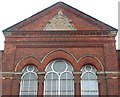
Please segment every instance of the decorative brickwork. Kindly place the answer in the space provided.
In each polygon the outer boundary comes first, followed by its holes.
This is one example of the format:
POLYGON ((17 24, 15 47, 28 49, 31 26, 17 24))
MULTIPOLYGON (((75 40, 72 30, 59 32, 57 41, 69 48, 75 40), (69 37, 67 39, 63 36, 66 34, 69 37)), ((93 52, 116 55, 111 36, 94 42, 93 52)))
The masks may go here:
MULTIPOLYGON (((46 73, 45 69, 47 65, 55 60, 64 60, 69 63, 70 63, 74 70, 73 72, 74 80, 74 95, 81 95, 81 76, 82 72, 81 69, 86 65, 92 65, 97 71, 96 73, 97 77, 99 94, 100 96, 105 95, 119 95, 120 89, 118 88, 119 82, 119 74, 118 70, 119 68, 115 45, 115 38, 117 30, 114 28, 89 16, 88 15, 73 8, 65 3, 59 2, 52 6, 21 22, 11 27, 4 30, 5 40, 5 48, 2 57, 2 78, 3 84, 2 82, 3 87, 2 91, 3 95, 19 95, 20 91, 20 87, 21 77, 23 73, 22 69, 29 65, 35 66, 38 70, 37 74, 38 78, 38 95, 44 96, 44 81, 46 73), (53 19, 56 14, 62 15, 64 14, 67 19, 72 21, 72 23, 67 21, 68 25, 70 23, 75 30, 71 29, 67 30, 60 29, 56 30, 50 30, 45 31, 44 28, 47 29, 46 25, 48 24, 49 20, 53 19)), ((64 26, 68 27, 65 24, 64 26)))

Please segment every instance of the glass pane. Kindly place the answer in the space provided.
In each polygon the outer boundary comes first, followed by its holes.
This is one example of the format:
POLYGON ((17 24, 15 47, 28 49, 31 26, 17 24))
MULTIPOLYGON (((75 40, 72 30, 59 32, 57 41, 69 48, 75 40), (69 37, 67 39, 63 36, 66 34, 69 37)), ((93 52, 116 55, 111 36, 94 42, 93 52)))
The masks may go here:
POLYGON ((54 95, 55 97, 59 95, 60 96, 58 97, 62 97, 60 95, 73 95, 74 93, 74 80, 73 80, 74 78, 72 74, 73 69, 71 65, 63 60, 54 60, 56 61, 52 61, 54 62, 49 64, 51 65, 47 66, 46 73, 47 75, 45 77, 45 89, 44 93, 45 92, 44 94, 48 96, 49 95, 54 95))
POLYGON ((59 97, 62 97, 67 94, 66 93, 65 91, 61 91, 60 94, 60 95, 64 95, 59 97))
POLYGON ((88 72, 87 72, 82 75, 82 79, 89 79, 93 80, 97 79, 97 77, 94 73, 88 72))
POLYGON ((58 93, 58 75, 56 73, 52 72, 51 72, 47 74, 45 82, 45 93, 46 91, 45 95, 57 95, 58 93))
POLYGON ((37 82, 35 81, 30 81, 30 83, 29 90, 32 91, 36 91, 37 87, 37 82))
POLYGON ((72 72, 73 70, 73 66, 72 68, 71 64, 68 63, 67 66, 67 71, 68 71, 72 72))
POLYGON ((47 81, 49 79, 58 79, 58 75, 56 73, 52 72, 51 72, 47 74, 46 77, 47 81))
POLYGON ((66 79, 73 79, 73 75, 70 73, 66 73, 66 77, 67 75, 66 79))
POLYGON ((81 96, 84 97, 91 95, 90 97, 94 97, 94 95, 98 95, 98 83, 96 73, 95 75, 96 69, 92 66, 88 66, 90 65, 86 66, 82 69, 82 74, 81 79, 82 77, 81 84, 81 94, 86 96, 81 96))
POLYGON ((82 90, 89 90, 89 84, 87 80, 82 80, 81 82, 81 86, 82 90))
POLYGON ((71 73, 67 72, 66 72, 62 74, 60 78, 61 79, 73 79, 73 75, 71 73))
POLYGON ((23 90, 22 95, 22 97, 25 97, 25 95, 28 95, 28 92, 24 92, 23 90))
POLYGON ((34 71, 34 66, 28 66, 27 69, 29 71, 34 71))
MULTIPOLYGON (((26 70, 28 71, 24 73, 22 77, 21 85, 20 89, 21 87, 20 91, 21 89, 20 93, 21 92, 20 94, 22 95, 21 97, 25 96, 24 95, 37 95, 37 74, 35 72, 33 73, 33 68, 35 67, 31 66, 29 67, 31 68, 29 68, 32 72, 27 72, 30 70, 26 70)), ((26 69, 27 69, 27 68, 26 67, 26 69)), ((35 97, 36 96, 34 96, 34 97, 35 97)))
POLYGON ((89 66, 86 66, 86 70, 88 71, 92 70, 91 66, 87 65, 89 66))
POLYGON ((56 92, 57 90, 58 92, 58 84, 57 86, 58 82, 57 80, 53 80, 52 83, 52 91, 56 92))
POLYGON ((53 64, 51 62, 46 68, 45 72, 46 71, 47 72, 52 71, 51 65, 53 64))
POLYGON ((96 75, 93 73, 89 73, 89 79, 95 80, 96 79, 96 75))
POLYGON ((66 73, 63 73, 60 78, 61 80, 65 80, 67 76, 66 73))
POLYGON ((83 75, 82 73, 82 79, 88 79, 89 77, 88 76, 89 74, 88 73, 84 73, 83 75))
POLYGON ((53 97, 49 95, 51 95, 51 91, 45 91, 45 96, 43 97, 53 97))
POLYGON ((31 65, 30 65, 26 67, 22 70, 23 72, 23 73, 31 71, 36 72, 37 72, 37 68, 35 66, 31 65))
POLYGON ((46 86, 45 87, 46 95, 57 95, 58 93, 58 80, 51 80, 47 81, 47 79, 45 84, 46 86))
POLYGON ((61 95, 73 95, 74 89, 74 83, 72 74, 71 74, 68 72, 64 73, 63 73, 60 80, 61 82, 60 81, 61 88, 60 86, 61 91, 60 89, 61 95))
POLYGON ((57 72, 60 73, 65 71, 66 67, 66 66, 65 62, 61 60, 58 60, 56 61, 55 62, 53 65, 53 69, 57 72))
POLYGON ((29 80, 29 77, 30 73, 26 73, 23 77, 23 80, 29 80))
POLYGON ((60 88, 61 91, 66 91, 67 85, 67 80, 63 79, 64 80, 61 79, 60 85, 61 83, 60 88))
POLYGON ((74 87, 73 86, 73 80, 67 80, 67 89, 68 91, 72 91, 74 87))
POLYGON ((45 87, 46 91, 51 91, 51 80, 47 80, 46 78, 45 83, 45 87))
POLYGON ((98 85, 96 80, 93 80, 89 81, 89 86, 91 87, 90 90, 98 90, 98 85))
POLYGON ((23 81, 22 90, 28 91, 28 85, 29 85, 28 81, 23 81))
POLYGON ((32 73, 31 72, 29 78, 30 76, 30 80, 37 80, 37 78, 36 74, 32 73))

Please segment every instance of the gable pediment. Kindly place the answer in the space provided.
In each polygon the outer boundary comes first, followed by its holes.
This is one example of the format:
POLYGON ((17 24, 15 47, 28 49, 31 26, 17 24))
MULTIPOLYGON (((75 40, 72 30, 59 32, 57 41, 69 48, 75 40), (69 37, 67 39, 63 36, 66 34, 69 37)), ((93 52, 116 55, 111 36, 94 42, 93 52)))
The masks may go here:
POLYGON ((21 31, 34 31, 51 30, 118 30, 114 28, 94 18, 80 11, 79 11, 76 9, 62 2, 59 2, 42 11, 22 21, 21 22, 14 25, 2 31, 4 32, 21 31))

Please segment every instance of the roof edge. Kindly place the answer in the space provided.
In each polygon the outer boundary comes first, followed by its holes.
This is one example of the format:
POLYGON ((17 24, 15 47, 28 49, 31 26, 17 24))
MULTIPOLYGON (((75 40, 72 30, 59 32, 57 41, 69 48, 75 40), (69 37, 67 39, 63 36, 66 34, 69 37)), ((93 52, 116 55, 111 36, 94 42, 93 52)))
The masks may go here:
POLYGON ((17 23, 11 26, 10 26, 7 28, 1 31, 4 32, 13 32, 8 30, 10 29, 15 26, 16 26, 21 23, 28 20, 30 18, 32 18, 37 15, 50 8, 58 4, 59 3, 64 3, 61 1, 58 2, 42 10, 38 12, 33 15, 29 16, 28 18, 24 19, 17 23))
POLYGON ((90 15, 86 13, 84 13, 84 12, 77 9, 72 6, 69 5, 63 2, 62 3, 68 6, 81 13, 87 16, 88 17, 92 18, 92 19, 97 21, 113 29, 112 31, 118 31, 118 29, 112 26, 108 25, 108 24, 101 21, 94 17, 93 17, 90 15))
POLYGON ((11 30, 12 28, 15 29, 12 27, 14 27, 22 23, 22 22, 26 22, 31 18, 32 18, 37 15, 41 13, 54 6, 58 4, 62 4, 66 5, 71 8, 75 10, 80 13, 81 13, 89 18, 90 18, 94 21, 98 21, 98 23, 101 23, 110 28, 111 30, 108 31, 117 31, 119 30, 115 28, 99 20, 95 18, 90 15, 87 14, 71 6, 61 1, 58 2, 44 9, 29 17, 11 26, 1 31, 4 32, 12 32, 15 30, 11 30))

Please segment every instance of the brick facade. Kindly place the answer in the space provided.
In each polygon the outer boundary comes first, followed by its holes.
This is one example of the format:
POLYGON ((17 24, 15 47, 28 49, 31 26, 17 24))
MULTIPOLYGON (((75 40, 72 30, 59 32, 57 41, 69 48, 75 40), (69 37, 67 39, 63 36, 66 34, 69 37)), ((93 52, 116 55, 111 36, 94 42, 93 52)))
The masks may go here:
POLYGON ((0 54, 0 64, 2 64, 2 55, 3 51, 1 49, 0 54))
MULTIPOLYGON (((120 54, 120 50, 117 50, 118 59, 119 71, 120 71, 120 54)), ((119 96, 120 94, 120 72, 119 73, 119 87, 118 85, 119 89, 119 96)))
POLYGON ((68 5, 61 2, 58 3, 31 17, 21 22, 16 25, 4 30, 5 40, 5 48, 3 53, 2 66, 2 71, 3 75, 2 79, 3 91, 2 90, 3 95, 19 95, 20 88, 20 84, 22 73, 22 69, 26 66, 30 64, 32 64, 36 66, 38 70, 38 95, 43 95, 44 82, 45 70, 46 66, 52 61, 56 59, 63 59, 68 61, 73 66, 74 70, 74 75, 75 95, 80 95, 80 75, 81 75, 80 71, 83 66, 87 64, 92 64, 95 68, 96 66, 97 71, 99 86, 99 94, 102 95, 118 95, 119 88, 118 87, 119 80, 118 79, 118 61, 116 52, 115 43, 116 29, 105 24, 73 8, 68 5), (48 22, 59 10, 62 10, 66 16, 70 18, 72 21, 77 30, 63 31, 45 31, 43 30, 45 26, 48 22))

